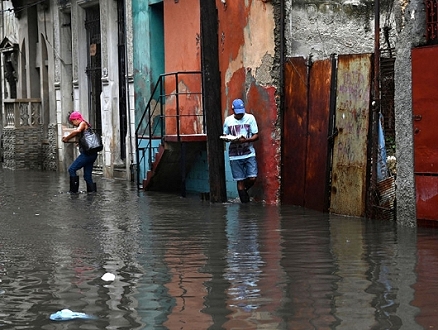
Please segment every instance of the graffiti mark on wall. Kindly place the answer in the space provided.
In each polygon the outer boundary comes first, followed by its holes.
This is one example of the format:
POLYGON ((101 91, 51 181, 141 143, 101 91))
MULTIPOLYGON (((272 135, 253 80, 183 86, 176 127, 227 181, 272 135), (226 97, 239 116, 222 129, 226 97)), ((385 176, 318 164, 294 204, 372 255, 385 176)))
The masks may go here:
POLYGON ((336 147, 339 154, 346 162, 354 162, 363 158, 363 146, 362 142, 366 141, 368 129, 368 121, 370 86, 368 67, 364 66, 360 61, 355 62, 346 62, 344 68, 338 72, 337 103, 337 126, 342 138, 338 139, 336 147))

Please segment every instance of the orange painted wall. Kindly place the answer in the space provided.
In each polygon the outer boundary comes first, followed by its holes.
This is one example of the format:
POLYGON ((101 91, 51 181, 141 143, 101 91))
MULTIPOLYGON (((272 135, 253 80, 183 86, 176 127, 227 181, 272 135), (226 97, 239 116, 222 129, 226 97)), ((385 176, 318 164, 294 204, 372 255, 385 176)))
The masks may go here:
POLYGON ((199 0, 180 0, 176 2, 173 0, 164 0, 164 23, 165 45, 165 68, 166 72, 182 71, 197 70, 201 70, 201 53, 199 36, 200 32, 200 11, 199 0))
MULTIPOLYGON (((176 2, 173 0, 164 0, 164 24, 165 72, 201 71, 200 25, 200 11, 199 0, 183 0, 176 2)), ((176 97, 171 95, 178 89, 178 93, 193 93, 181 95, 179 99, 180 119, 180 133, 189 134, 203 133, 202 128, 202 99, 200 94, 202 80, 200 75, 181 75, 178 81, 178 85, 173 77, 166 78, 165 83, 165 89, 168 96, 166 102, 166 134, 177 134, 176 123, 176 97)))
POLYGON ((275 204, 279 203, 280 175, 279 171, 280 165, 280 134, 277 104, 277 88, 272 84, 257 81, 257 71, 262 65, 265 48, 267 54, 272 49, 270 56, 274 56, 272 44, 274 39, 273 20, 273 10, 272 5, 259 0, 239 1, 226 1, 226 5, 216 0, 219 18, 219 45, 220 67, 222 78, 222 97, 223 117, 232 113, 231 104, 236 97, 244 100, 247 111, 255 116, 258 122, 260 139, 255 144, 259 169, 259 174, 256 184, 252 189, 255 199, 265 201, 269 204, 275 204))

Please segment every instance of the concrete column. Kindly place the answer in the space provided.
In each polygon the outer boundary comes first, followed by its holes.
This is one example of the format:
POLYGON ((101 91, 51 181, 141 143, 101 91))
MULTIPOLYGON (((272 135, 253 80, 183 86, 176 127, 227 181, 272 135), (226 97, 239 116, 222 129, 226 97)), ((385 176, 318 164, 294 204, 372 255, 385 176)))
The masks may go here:
POLYGON ((414 158, 412 110, 412 74, 411 49, 417 46, 424 41, 425 21, 425 12, 424 3, 420 0, 412 0, 405 9, 398 8, 400 15, 398 16, 397 27, 398 36, 395 69, 395 120, 396 142, 397 174, 397 188, 396 192, 397 206, 396 212, 398 223, 405 226, 416 226, 416 199, 414 173, 414 158))
POLYGON ((118 87, 118 44, 117 1, 112 1, 108 2, 100 2, 101 26, 101 41, 102 63, 102 93, 101 97, 102 117, 102 126, 104 146, 104 163, 103 174, 107 177, 113 177, 114 173, 114 165, 123 165, 124 163, 121 158, 120 147, 121 143, 120 138, 119 106, 118 87))

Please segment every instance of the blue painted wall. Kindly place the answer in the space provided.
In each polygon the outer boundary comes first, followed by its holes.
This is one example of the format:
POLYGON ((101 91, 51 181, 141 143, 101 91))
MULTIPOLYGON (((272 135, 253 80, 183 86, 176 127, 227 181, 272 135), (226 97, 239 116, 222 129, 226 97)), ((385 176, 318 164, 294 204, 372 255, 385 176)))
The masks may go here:
MULTIPOLYGON (((210 192, 209 183, 209 178, 208 165, 207 152, 203 151, 195 162, 188 175, 186 178, 186 188, 188 193, 192 193, 194 194, 199 193, 210 192)), ((225 152, 224 156, 225 158, 226 189, 228 199, 233 199, 238 197, 236 182, 233 180, 229 163, 228 152, 225 152)))
MULTIPOLYGON (((150 157, 149 156, 149 140, 145 139, 141 140, 140 140, 138 148, 139 150, 139 160, 138 160, 140 165, 139 168, 139 176, 141 179, 145 178, 148 171, 150 169, 149 162, 150 157)), ((152 148, 152 152, 151 154, 152 158, 151 162, 154 161, 154 157, 155 155, 158 151, 161 141, 160 139, 152 139, 151 142, 152 148)))
POLYGON ((151 91, 157 80, 160 74, 164 73, 164 37, 163 14, 163 5, 162 0, 156 1, 132 0, 133 39, 133 68, 134 88, 135 102, 136 126, 151 96, 151 91))
MULTIPOLYGON (((160 74, 165 73, 164 32, 164 23, 163 0, 132 0, 132 7, 133 29, 133 64, 136 122, 136 127, 142 115, 151 96, 151 92, 157 81, 160 74)), ((186 188, 188 193, 198 194, 210 191, 209 184, 208 162, 206 150, 198 157, 186 179, 186 188)), ((229 164, 228 153, 225 153, 226 187, 228 200, 238 197, 236 183, 233 181, 229 164)), ((144 178, 148 169, 148 153, 145 149, 144 157, 140 156, 140 178, 144 178)), ((154 149, 158 147, 160 140, 154 140, 153 145, 154 149)), ((146 147, 147 142, 143 141, 139 148, 146 147)))

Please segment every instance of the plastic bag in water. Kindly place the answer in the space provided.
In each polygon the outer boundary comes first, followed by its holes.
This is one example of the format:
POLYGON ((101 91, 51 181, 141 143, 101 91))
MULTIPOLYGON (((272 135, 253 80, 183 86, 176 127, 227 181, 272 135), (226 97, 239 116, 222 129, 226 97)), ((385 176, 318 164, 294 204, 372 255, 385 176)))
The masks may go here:
POLYGON ((68 309, 64 309, 50 315, 50 319, 54 321, 64 321, 76 319, 95 319, 95 317, 94 316, 79 312, 74 312, 68 309))
POLYGON ((101 278, 102 280, 107 281, 114 281, 115 279, 115 275, 110 273, 105 273, 101 278))

